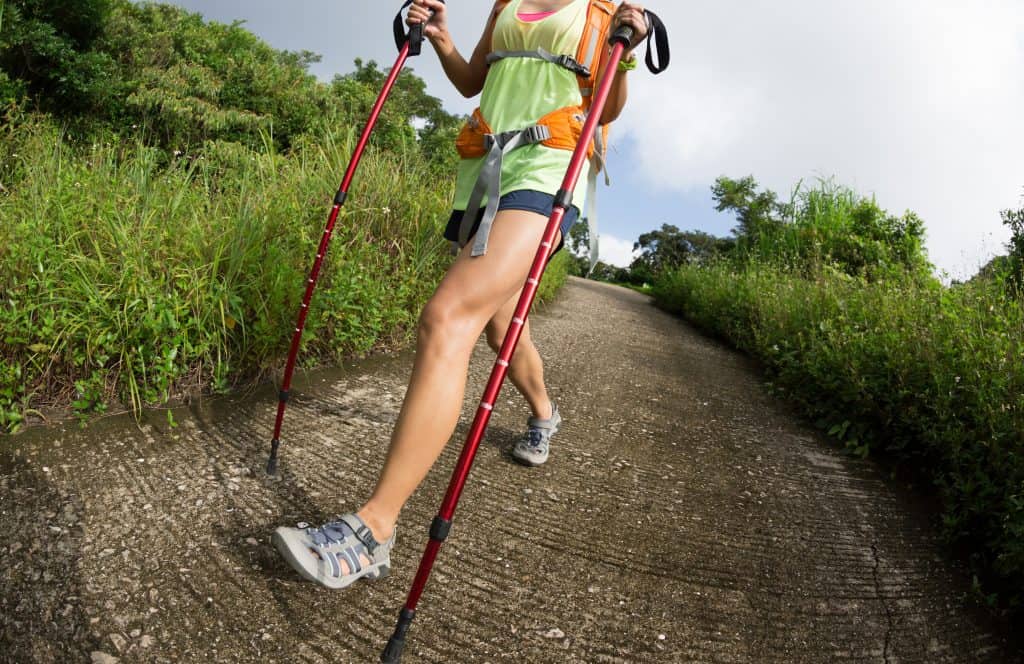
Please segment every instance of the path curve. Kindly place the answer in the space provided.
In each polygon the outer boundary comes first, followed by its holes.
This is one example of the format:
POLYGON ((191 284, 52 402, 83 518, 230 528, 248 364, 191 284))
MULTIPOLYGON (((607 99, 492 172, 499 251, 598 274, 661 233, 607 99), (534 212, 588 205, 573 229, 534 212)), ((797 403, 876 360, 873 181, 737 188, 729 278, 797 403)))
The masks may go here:
MULTIPOLYGON (((511 463, 506 451, 525 419, 523 401, 506 388, 414 626, 406 662, 1013 662, 982 614, 971 608, 966 577, 945 562, 935 531, 910 497, 868 463, 850 460, 768 394, 751 362, 652 307, 646 297, 618 288, 572 279, 557 302, 533 319, 552 390, 566 419, 548 466, 531 471, 511 463)), ((170 428, 163 411, 140 427, 119 417, 89 427, 36 430, 0 442, 0 659, 7 662, 373 662, 394 625, 467 425, 403 514, 391 579, 333 594, 304 583, 283 564, 268 543, 271 530, 282 522, 315 521, 355 505, 371 486, 404 390, 411 357, 405 353, 336 372, 312 374, 299 383, 286 422, 282 480, 272 481, 261 475, 275 403, 271 390, 176 411, 177 428, 170 428)), ((491 356, 481 344, 473 362, 466 414, 470 414, 490 368, 491 356)))

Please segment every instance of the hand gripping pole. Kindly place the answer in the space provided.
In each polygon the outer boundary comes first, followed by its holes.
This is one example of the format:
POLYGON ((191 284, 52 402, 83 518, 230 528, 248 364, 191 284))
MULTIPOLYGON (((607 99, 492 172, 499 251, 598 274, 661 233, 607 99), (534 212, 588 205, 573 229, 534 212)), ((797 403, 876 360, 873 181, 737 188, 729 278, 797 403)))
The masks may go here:
MULTIPOLYGON (((505 338, 451 479, 441 508, 430 529, 430 537, 404 607, 401 612, 395 631, 381 657, 383 664, 399 664, 408 633, 416 614, 417 607, 440 549, 449 533, 456 508, 509 368, 511 360, 522 333, 564 216, 571 205, 572 194, 580 177, 587 158, 587 148, 594 136, 610 93, 618 65, 627 46, 631 43, 633 30, 623 26, 610 39, 613 48, 578 144, 573 154, 567 174, 555 199, 553 210, 505 338)), ((663 57, 663 64, 667 65, 667 57, 663 57)))
POLYGON ((419 35, 402 33, 403 41, 398 44, 399 55, 373 107, 368 121, 357 144, 341 185, 334 198, 333 203, 306 286, 296 325, 293 334, 288 358, 279 395, 279 401, 271 447, 271 451, 266 470, 268 475, 276 475, 278 468, 278 459, 283 421, 302 337, 311 302, 341 209, 347 199, 351 184, 385 103, 389 97, 401 72, 410 56, 419 54, 422 40, 422 25, 419 35))

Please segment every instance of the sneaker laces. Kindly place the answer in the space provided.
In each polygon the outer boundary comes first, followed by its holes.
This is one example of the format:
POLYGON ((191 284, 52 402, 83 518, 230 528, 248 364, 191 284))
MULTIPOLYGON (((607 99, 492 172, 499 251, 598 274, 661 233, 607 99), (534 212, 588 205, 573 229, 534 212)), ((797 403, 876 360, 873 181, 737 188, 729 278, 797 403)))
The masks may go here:
POLYGON ((538 448, 544 443, 545 438, 544 431, 538 428, 530 428, 527 434, 529 447, 538 448))

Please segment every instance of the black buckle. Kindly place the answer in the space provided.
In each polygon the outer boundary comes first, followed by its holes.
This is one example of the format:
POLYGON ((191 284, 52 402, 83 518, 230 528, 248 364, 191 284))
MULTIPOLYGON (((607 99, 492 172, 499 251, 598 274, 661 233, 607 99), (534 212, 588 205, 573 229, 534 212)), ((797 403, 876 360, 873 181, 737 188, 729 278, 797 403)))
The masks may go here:
POLYGON ((589 78, 591 74, 590 70, 577 61, 571 56, 563 54, 557 57, 557 64, 573 72, 582 77, 589 78))
POLYGON ((373 536, 372 531, 366 526, 361 526, 355 533, 357 537, 365 546, 372 556, 374 552, 379 545, 373 536))

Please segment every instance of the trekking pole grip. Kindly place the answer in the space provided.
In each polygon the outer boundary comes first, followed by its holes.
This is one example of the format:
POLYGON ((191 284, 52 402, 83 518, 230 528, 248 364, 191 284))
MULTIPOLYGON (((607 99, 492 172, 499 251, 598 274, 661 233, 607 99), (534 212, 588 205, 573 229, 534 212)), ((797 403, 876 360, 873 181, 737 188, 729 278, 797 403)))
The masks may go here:
POLYGON ((422 51, 422 45, 424 38, 424 25, 422 23, 411 26, 408 39, 409 45, 409 53, 410 57, 420 55, 422 51))
POLYGON ((623 25, 615 30, 609 41, 612 46, 619 44, 623 44, 623 47, 628 48, 632 42, 636 32, 632 26, 623 25))

